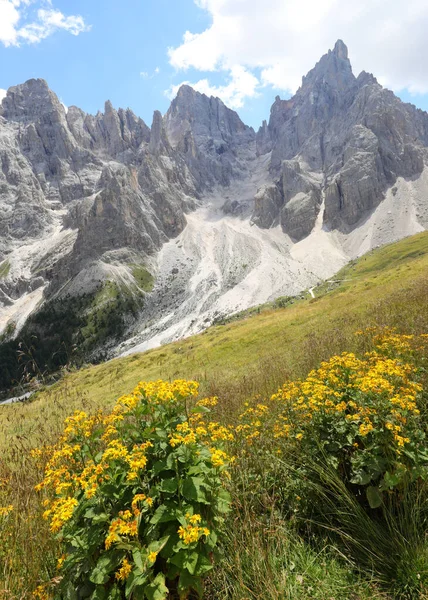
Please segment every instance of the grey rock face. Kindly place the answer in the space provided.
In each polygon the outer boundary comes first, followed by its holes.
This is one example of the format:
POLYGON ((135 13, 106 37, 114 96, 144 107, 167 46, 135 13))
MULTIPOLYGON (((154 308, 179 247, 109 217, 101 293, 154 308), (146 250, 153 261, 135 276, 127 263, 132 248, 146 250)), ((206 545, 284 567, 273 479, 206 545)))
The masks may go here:
POLYGON ((184 84, 179 90, 177 96, 172 102, 164 120, 166 132, 172 148, 183 155, 190 170, 197 181, 201 190, 216 183, 227 187, 232 178, 241 176, 245 168, 243 163, 249 151, 254 152, 252 145, 255 140, 255 134, 253 129, 243 124, 236 112, 228 109, 220 99, 207 96, 196 91, 184 84))
POLYGON ((36 79, 11 88, 0 105, 0 267, 0 311, 22 301, 21 323, 40 301, 92 291, 110 279, 135 291, 135 280, 131 266, 143 265, 155 273, 157 254, 165 242, 179 235, 186 226, 186 214, 210 199, 222 214, 246 220, 263 229, 279 226, 292 242, 300 242, 316 228, 353 232, 381 202, 387 190, 400 178, 411 180, 419 177, 428 161, 428 114, 400 101, 366 72, 354 77, 345 44, 340 39, 303 79, 300 88, 290 100, 274 99, 268 123, 264 121, 257 134, 218 98, 209 97, 183 85, 164 116, 155 110, 151 129, 129 109, 115 109, 108 100, 103 111, 91 116, 73 105, 66 110, 44 80, 36 79))
POLYGON ((279 220, 280 209, 283 203, 283 198, 278 186, 274 184, 270 184, 259 189, 255 197, 254 210, 252 217, 253 222, 260 227, 265 228, 269 228, 277 224, 279 220))
POLYGON ((185 226, 185 212, 194 208, 197 196, 196 183, 182 157, 172 151, 167 138, 160 113, 155 112, 153 132, 129 110, 115 110, 110 102, 106 102, 104 114, 87 115, 75 106, 66 111, 44 80, 31 80, 9 90, 0 107, 0 262, 11 257, 11 271, 0 285, 7 298, 16 298, 34 288, 33 281, 43 282, 46 299, 74 290, 81 294, 93 285, 84 273, 99 273, 97 284, 109 275, 102 266, 105 256, 121 256, 120 260, 145 261, 170 237, 177 235, 185 226), (53 262, 49 239, 58 237, 57 257, 53 262), (31 255, 19 265, 23 250, 31 255), (61 243, 61 238, 75 240, 70 244, 61 243), (19 240, 26 245, 24 249, 19 249, 19 240), (76 278, 84 285, 73 284, 76 278), (69 237, 67 230, 75 233, 69 237))
POLYGON ((320 190, 325 189, 324 227, 348 232, 382 201, 385 191, 400 177, 410 178, 417 176, 422 172, 427 156, 428 115, 401 101, 391 92, 382 88, 373 76, 364 72, 357 78, 353 75, 345 44, 339 40, 332 51, 327 52, 303 80, 301 86, 293 98, 284 101, 277 97, 272 107, 268 126, 264 125, 257 135, 257 147, 259 153, 272 151, 270 167, 274 180, 282 181, 284 206, 292 200, 291 205, 281 213, 282 227, 298 241, 310 232, 320 206, 320 190), (321 183, 309 192, 301 178, 291 178, 284 173, 284 161, 297 159, 306 173, 316 175, 321 183), (289 229, 296 222, 301 223, 293 233, 289 229), (301 195, 293 199, 292 193, 301 195))

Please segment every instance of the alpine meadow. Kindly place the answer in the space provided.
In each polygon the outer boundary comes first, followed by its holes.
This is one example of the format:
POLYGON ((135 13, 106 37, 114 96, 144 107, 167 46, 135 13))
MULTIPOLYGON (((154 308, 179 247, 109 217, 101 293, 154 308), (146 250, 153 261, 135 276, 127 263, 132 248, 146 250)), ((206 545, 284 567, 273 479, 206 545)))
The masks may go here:
MULTIPOLYGON (((5 65, 4 80, 29 72, 0 95, 0 600, 428 600, 428 113, 399 98, 413 92, 423 105, 423 60, 416 70, 404 51, 401 65, 388 41, 398 26, 393 0, 389 20, 364 1, 344 16, 351 2, 295 6, 292 0, 267 2, 278 11, 278 24, 266 19, 253 0, 195 0, 168 7, 170 25, 154 18, 167 8, 164 0, 122 11, 108 0, 100 13, 78 0, 72 16, 62 0, 0 0, 0 53, 5 65), (383 65, 379 81, 366 70, 354 75, 346 44, 339 38, 294 89, 290 82, 295 70, 335 26, 350 34, 358 65, 370 58, 348 27, 364 23, 368 48, 381 33, 373 63, 383 65), (108 83, 113 94, 129 93, 132 105, 138 105, 131 69, 141 49, 164 63, 138 67, 145 103, 158 94, 160 104, 171 95, 169 108, 154 111, 150 127, 130 109, 116 109, 108 99, 102 112, 86 112, 108 83), (257 110, 272 88, 280 91, 257 132, 240 118, 257 110), (133 35, 139 16, 152 24, 139 43, 133 35), (181 70, 207 75, 194 85, 178 77, 181 70), (406 60, 409 81, 390 90, 406 60), (275 54, 279 27, 285 31, 283 60, 275 54), (295 31, 311 31, 306 48, 292 36, 295 31), (185 32, 181 45, 176 45, 183 24, 202 33, 185 32), (72 92, 86 110, 65 103, 72 92), (247 47, 255 23, 261 36, 247 47), (58 95, 46 84, 45 75, 58 84, 58 95), (92 83, 75 87, 76 75, 92 83), (108 82, 100 65, 110 65, 108 82), (308 8, 304 22, 296 18, 308 8)), ((419 49, 418 27, 428 24, 428 10, 412 0, 400 25, 419 49)))

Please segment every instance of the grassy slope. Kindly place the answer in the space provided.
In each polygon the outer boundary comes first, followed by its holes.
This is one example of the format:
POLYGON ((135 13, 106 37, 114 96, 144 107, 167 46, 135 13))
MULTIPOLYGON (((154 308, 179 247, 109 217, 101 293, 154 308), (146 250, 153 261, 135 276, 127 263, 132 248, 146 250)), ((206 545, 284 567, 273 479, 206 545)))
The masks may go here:
MULTIPOLYGON (((140 379, 191 377, 199 380, 205 392, 219 394, 220 419, 227 418, 227 411, 234 411, 249 394, 269 394, 277 388, 288 375, 293 377, 303 375, 321 360, 344 350, 357 350, 362 338, 353 335, 354 331, 371 324, 390 324, 408 332, 428 332, 428 232, 376 251, 345 268, 335 279, 345 280, 332 290, 328 282, 316 289, 317 298, 300 301, 284 309, 262 308, 260 314, 222 326, 213 327, 202 334, 152 351, 69 373, 56 385, 39 393, 33 402, 0 407, 0 477, 13 478, 11 502, 18 508, 0 529, 0 597, 30 599, 35 586, 51 577, 56 563, 57 548, 41 515, 44 509, 33 489, 42 476, 29 458, 29 447, 41 445, 57 437, 63 418, 76 407, 90 411, 112 404, 117 397, 130 391, 140 379)), ((286 522, 276 519, 274 511, 269 517, 253 515, 254 483, 249 480, 234 501, 239 509, 233 515, 233 525, 225 542, 225 558, 206 583, 206 600, 260 600, 297 600, 333 598, 344 600, 391 599, 369 580, 359 577, 335 549, 321 540, 313 547, 296 535, 286 522)))
POLYGON ((205 392, 219 394, 229 405, 252 393, 270 393, 289 376, 300 376, 334 353, 353 349, 359 341, 351 334, 357 329, 374 323, 394 325, 408 332, 428 330, 428 233, 422 233, 372 252, 344 268, 334 279, 343 281, 331 291, 332 284, 324 284, 316 289, 316 298, 303 300, 283 309, 263 308, 260 314, 224 325, 212 327, 202 334, 150 351, 115 360, 68 374, 56 385, 39 393, 34 401, 28 404, 0 407, 0 446, 17 434, 27 435, 37 431, 48 419, 53 429, 72 410, 83 406, 90 410, 112 404, 117 397, 130 391, 137 382, 143 379, 194 378, 201 382, 205 392))

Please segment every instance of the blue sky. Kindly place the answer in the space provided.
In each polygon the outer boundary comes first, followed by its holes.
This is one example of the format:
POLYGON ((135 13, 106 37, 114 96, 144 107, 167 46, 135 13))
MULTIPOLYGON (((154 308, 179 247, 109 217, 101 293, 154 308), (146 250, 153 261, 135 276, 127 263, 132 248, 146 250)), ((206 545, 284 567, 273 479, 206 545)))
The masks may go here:
POLYGON ((197 89, 218 95, 236 110, 247 124, 257 127, 266 119, 275 96, 289 97, 299 84, 301 78, 340 36, 347 43, 356 75, 362 69, 372 72, 403 99, 428 110, 428 71, 423 58, 427 53, 428 3, 424 0, 362 0, 357 4, 348 0, 195 0, 29 0, 0 0, 0 88, 4 89, 34 77, 43 77, 66 105, 74 104, 92 114, 103 109, 105 100, 110 99, 115 107, 130 107, 150 125, 154 109, 165 112, 178 85, 184 81, 195 85, 197 89))

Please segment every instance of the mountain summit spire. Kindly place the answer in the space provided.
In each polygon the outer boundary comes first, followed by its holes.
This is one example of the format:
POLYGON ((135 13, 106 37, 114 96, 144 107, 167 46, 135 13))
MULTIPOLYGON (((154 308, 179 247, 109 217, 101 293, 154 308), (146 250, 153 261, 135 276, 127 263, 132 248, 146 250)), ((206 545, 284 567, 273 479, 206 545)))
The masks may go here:
POLYGON ((348 59, 348 49, 344 42, 340 39, 338 39, 335 44, 333 52, 337 57, 341 59, 346 60, 348 59))

